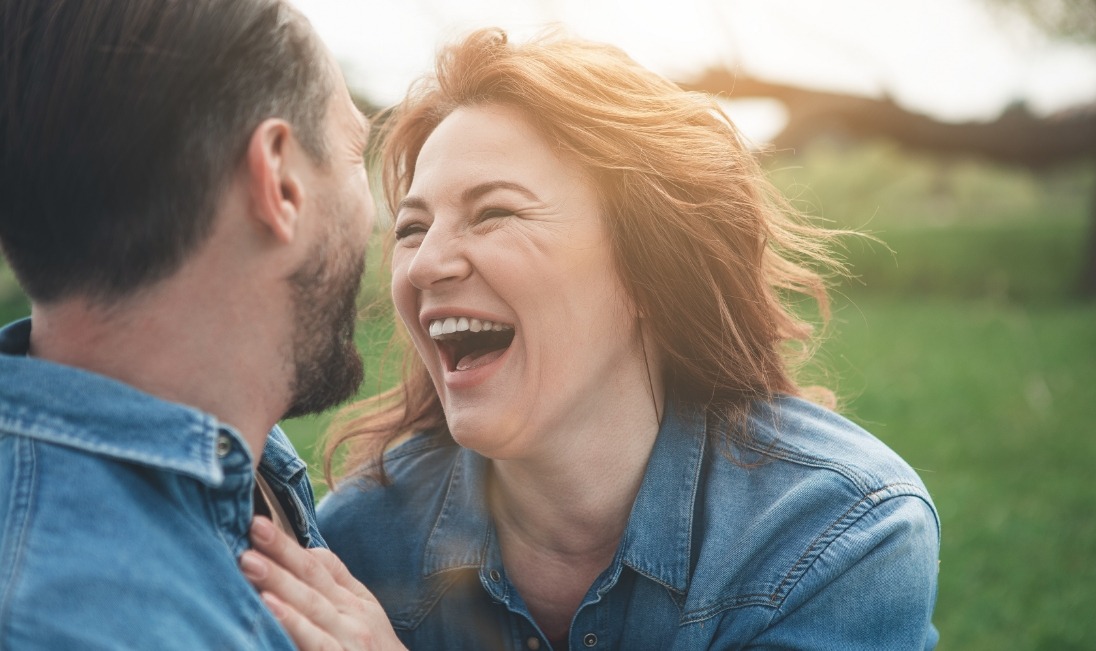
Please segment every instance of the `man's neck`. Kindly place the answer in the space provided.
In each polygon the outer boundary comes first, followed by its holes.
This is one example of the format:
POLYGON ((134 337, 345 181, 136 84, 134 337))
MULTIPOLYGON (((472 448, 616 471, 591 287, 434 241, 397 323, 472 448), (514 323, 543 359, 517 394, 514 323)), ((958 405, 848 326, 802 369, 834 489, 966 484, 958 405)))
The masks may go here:
POLYGON ((245 320, 230 296, 194 295, 186 283, 169 283, 149 293, 128 299, 122 304, 104 308, 79 298, 45 306, 34 305, 30 354, 39 358, 87 370, 125 383, 158 398, 200 409, 242 433, 257 464, 269 431, 284 411, 287 400, 286 370, 272 352, 285 348, 271 328, 245 320))

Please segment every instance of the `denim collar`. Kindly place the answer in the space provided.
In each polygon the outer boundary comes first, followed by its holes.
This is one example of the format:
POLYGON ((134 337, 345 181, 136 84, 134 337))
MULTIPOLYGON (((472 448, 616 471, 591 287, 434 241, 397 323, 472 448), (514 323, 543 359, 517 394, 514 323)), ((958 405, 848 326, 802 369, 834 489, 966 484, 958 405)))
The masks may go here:
POLYGON ((486 483, 488 464, 485 458, 465 448, 459 448, 450 477, 445 498, 425 546, 423 564, 424 577, 429 577, 442 572, 458 569, 478 568, 483 565, 488 554, 487 545, 491 528, 490 519, 486 506, 486 483))
POLYGON ((90 453, 187 475, 211 486, 218 486, 224 481, 224 473, 216 452, 218 439, 223 434, 234 437, 245 454, 251 455, 240 434, 210 415, 196 409, 159 399, 118 381, 76 368, 28 357, 31 327, 30 319, 23 319, 0 329, 0 375, 7 385, 0 399, 0 418, 6 430, 37 439, 86 451, 90 453))
POLYGON ((624 535, 622 546, 622 562, 635 571, 681 594, 688 591, 693 551, 693 519, 706 445, 706 419, 704 410, 668 403, 665 415, 624 535))
MULTIPOLYGON (((693 515, 705 449, 705 418, 703 410, 667 404, 667 408, 614 564, 622 564, 680 594, 688 590, 692 556, 693 515)), ((481 568, 491 559, 501 558, 486 504, 487 459, 463 447, 458 453, 450 476, 445 498, 425 546, 423 565, 424 578, 451 570, 481 568)), ((607 575, 616 576, 618 572, 615 566, 607 575)))

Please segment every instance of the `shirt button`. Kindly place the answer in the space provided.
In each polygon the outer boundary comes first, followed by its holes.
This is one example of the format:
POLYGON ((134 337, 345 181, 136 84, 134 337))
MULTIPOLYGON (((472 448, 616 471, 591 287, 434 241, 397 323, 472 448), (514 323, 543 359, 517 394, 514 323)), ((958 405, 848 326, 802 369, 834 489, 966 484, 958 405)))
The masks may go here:
POLYGON ((587 647, 593 647, 597 645, 598 639, 596 635, 592 633, 587 633, 583 638, 583 644, 587 647))
POLYGON ((531 651, 537 651, 540 649, 541 645, 539 638, 532 636, 527 639, 526 644, 527 648, 531 651))
POLYGON ((218 436, 216 444, 216 453, 219 458, 223 458, 228 455, 232 448, 232 440, 226 435, 223 434, 218 436))
POLYGON ((497 570, 493 569, 489 571, 489 576, 492 581, 496 583, 500 581, 501 577, 500 573, 497 570))

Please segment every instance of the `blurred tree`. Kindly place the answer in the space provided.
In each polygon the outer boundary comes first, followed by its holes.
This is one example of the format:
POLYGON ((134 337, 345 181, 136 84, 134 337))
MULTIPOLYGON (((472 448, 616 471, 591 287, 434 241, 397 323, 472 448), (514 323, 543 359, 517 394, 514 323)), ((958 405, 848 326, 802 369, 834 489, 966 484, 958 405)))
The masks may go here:
POLYGON ((992 9, 1014 15, 1021 16, 1042 32, 1053 37, 1077 42, 1096 43, 1096 3, 1092 0, 982 0, 992 9))
MULTIPOLYGON (((912 149, 943 156, 972 155, 1037 171, 1082 159, 1096 160, 1096 104, 1082 105, 1045 117, 1036 116, 1021 102, 1007 107, 996 120, 986 122, 947 123, 908 110, 887 97, 880 99, 811 90, 767 82, 722 68, 709 70, 687 87, 733 98, 771 98, 780 101, 789 112, 785 129, 771 140, 777 150, 798 149, 822 133, 854 139, 885 137, 912 149)), ((1096 0, 983 0, 987 6, 1007 16, 1021 18, 1053 38, 1096 45, 1096 0)), ((1096 193, 1091 202, 1091 228, 1079 288, 1082 295, 1096 299, 1096 193)))
POLYGON ((850 139, 886 137, 908 148, 939 155, 974 155, 1004 163, 1018 165, 1039 171, 1062 163, 1092 156, 1096 151, 1096 105, 1081 106, 1046 117, 1035 116, 1022 102, 1008 106, 994 121, 953 123, 910 111, 887 97, 880 99, 820 91, 774 83, 720 69, 711 69, 687 87, 733 98, 769 98, 779 100, 787 110, 788 118, 784 128, 770 143, 776 150, 795 150, 821 134, 834 135, 850 139))
MULTIPOLYGON (((1040 31, 1053 38, 1096 45, 1096 0, 983 0, 993 9, 1010 14, 1022 16, 1040 31)), ((1094 192, 1091 204, 1091 225, 1085 267, 1081 280, 1081 291, 1088 297, 1096 297, 1096 184, 1094 184, 1094 192)), ((1096 147, 1090 150, 1090 155, 1096 160, 1096 147)))

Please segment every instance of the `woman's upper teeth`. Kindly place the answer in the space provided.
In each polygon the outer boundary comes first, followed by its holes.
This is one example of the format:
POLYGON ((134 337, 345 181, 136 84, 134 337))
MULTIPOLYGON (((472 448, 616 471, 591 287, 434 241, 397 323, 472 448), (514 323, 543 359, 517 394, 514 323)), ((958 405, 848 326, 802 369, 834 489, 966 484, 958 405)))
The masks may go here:
POLYGON ((513 329, 512 325, 467 317, 447 317, 449 318, 432 320, 429 325, 429 333, 431 337, 437 337, 449 334, 463 332, 499 331, 513 329))

